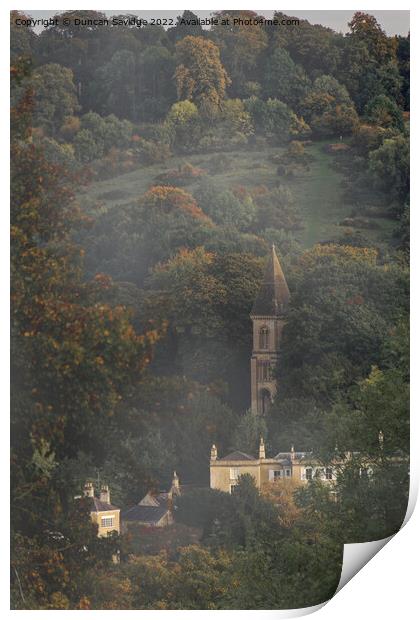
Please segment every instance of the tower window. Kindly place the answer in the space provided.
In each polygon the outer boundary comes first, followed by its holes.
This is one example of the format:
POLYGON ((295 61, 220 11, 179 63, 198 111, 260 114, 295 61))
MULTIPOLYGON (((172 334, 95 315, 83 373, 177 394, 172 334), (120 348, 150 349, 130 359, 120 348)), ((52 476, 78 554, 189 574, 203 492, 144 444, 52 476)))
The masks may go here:
POLYGON ((267 413, 271 403, 271 395, 268 389, 262 389, 261 392, 260 396, 261 400, 261 411, 262 415, 267 413))
POLYGON ((268 349, 269 343, 269 332, 268 327, 264 326, 260 328, 259 333, 259 348, 262 349, 268 349))
POLYGON ((260 360, 259 362, 258 360, 257 371, 258 381, 271 381, 272 378, 271 373, 271 366, 270 361, 266 360, 260 360))

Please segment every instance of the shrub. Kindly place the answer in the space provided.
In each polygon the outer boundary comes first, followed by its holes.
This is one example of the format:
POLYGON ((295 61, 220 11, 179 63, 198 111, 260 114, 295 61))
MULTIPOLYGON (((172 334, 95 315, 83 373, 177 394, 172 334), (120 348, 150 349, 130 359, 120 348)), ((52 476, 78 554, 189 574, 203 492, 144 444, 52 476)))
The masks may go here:
POLYGON ((201 177, 206 174, 202 168, 195 167, 188 163, 187 163, 177 168, 171 169, 156 176, 155 180, 161 185, 180 186, 185 185, 201 177))
POLYGON ((139 162, 146 165, 150 165, 158 163, 162 163, 168 159, 171 155, 169 144, 152 140, 148 140, 134 134, 131 141, 133 154, 135 154, 139 162))

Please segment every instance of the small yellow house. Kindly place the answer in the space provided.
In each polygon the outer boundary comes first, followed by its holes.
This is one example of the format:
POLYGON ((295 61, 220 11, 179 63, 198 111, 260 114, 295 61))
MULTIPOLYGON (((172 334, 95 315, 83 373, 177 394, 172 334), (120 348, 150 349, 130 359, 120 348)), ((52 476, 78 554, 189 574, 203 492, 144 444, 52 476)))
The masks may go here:
POLYGON ((92 482, 86 482, 84 489, 84 497, 89 498, 90 508, 90 514, 92 522, 98 524, 98 536, 105 537, 114 532, 120 535, 120 509, 111 504, 109 487, 106 485, 102 485, 99 498, 95 497, 94 488, 92 482))

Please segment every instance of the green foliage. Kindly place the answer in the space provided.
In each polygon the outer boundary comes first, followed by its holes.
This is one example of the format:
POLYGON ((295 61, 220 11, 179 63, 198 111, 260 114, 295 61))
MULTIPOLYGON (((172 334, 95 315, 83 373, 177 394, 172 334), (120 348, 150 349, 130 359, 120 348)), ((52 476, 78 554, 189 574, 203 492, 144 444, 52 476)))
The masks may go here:
POLYGON ((262 437, 267 440, 267 429, 265 419, 261 416, 257 416, 250 411, 247 411, 241 418, 235 430, 232 441, 232 445, 238 450, 242 451, 251 455, 257 453, 261 436, 262 437))
POLYGON ((73 145, 59 142, 52 138, 45 137, 40 140, 41 146, 45 155, 46 160, 53 164, 59 165, 72 172, 77 167, 75 157, 73 145))
POLYGON ((169 133, 171 141, 178 149, 188 149, 196 143, 200 131, 198 111, 197 107, 192 101, 184 100, 173 104, 167 116, 165 123, 169 133))
POLYGON ((315 80, 312 88, 304 98, 301 105, 303 114, 305 118, 309 123, 313 131, 320 136, 327 137, 333 135, 341 134, 345 135, 351 133, 356 128, 358 121, 358 117, 353 104, 345 87, 334 78, 328 75, 324 75, 319 77, 315 80))
POLYGON ((226 227, 231 227, 237 230, 249 229, 249 228, 256 216, 256 207, 251 197, 246 195, 242 200, 231 191, 222 189, 218 184, 208 178, 200 183, 195 195, 198 203, 205 213, 215 222, 226 227))
POLYGON ((379 188, 383 191, 394 197, 402 204, 408 199, 409 187, 409 158, 410 152, 409 139, 403 135, 399 135, 394 138, 385 139, 382 145, 377 149, 369 153, 369 170, 372 174, 379 188))
POLYGON ((268 139, 278 144, 287 143, 291 136, 308 135, 310 132, 309 128, 304 121, 300 118, 283 102, 275 98, 269 98, 266 102, 254 96, 244 101, 246 109, 251 116, 253 124, 257 132, 262 132, 266 134, 268 139))
POLYGON ((78 108, 76 89, 73 80, 73 75, 72 71, 55 63, 49 63, 41 66, 34 71, 31 81, 31 85, 34 90, 34 125, 42 127, 53 134, 55 134, 64 121, 65 117, 73 115, 78 108))
POLYGON ((239 99, 228 99, 223 102, 221 111, 222 129, 225 134, 228 138, 235 138, 235 136, 243 137, 243 139, 246 139, 254 133, 250 115, 246 110, 243 101, 239 99))
POLYGON ((266 226, 272 227, 277 230, 289 231, 298 230, 302 227, 302 222, 299 210, 289 189, 280 185, 269 192, 267 188, 260 188, 260 191, 256 190, 254 201, 257 206, 257 220, 256 229, 259 230, 266 226))
POLYGON ((371 249, 324 245, 316 247, 302 256, 295 280, 291 307, 287 325, 284 330, 282 376, 289 395, 310 396, 322 402, 327 401, 369 370, 370 366, 378 362, 378 355, 389 331, 408 309, 407 273, 395 265, 376 266, 375 251, 371 249))
MULTIPOLYGON (((126 148, 129 144, 132 133, 132 126, 130 122, 126 120, 120 120, 112 114, 104 118, 94 112, 89 112, 81 117, 80 122, 81 129, 74 135, 74 147, 77 158, 83 163, 87 163, 95 159, 101 158, 104 154, 112 149, 119 148, 126 148)), ((61 131, 66 131, 66 126, 63 126, 61 131)))
POLYGON ((100 158, 103 154, 103 148, 99 142, 99 145, 93 134, 89 129, 81 129, 77 134, 74 141, 74 146, 75 154, 78 160, 83 163, 89 163, 95 159, 100 158))
POLYGON ((248 89, 249 83, 261 79, 259 72, 259 61, 267 46, 268 40, 264 27, 258 23, 258 14, 253 11, 221 11, 215 12, 215 16, 218 20, 217 24, 211 25, 211 37, 216 43, 220 50, 222 62, 232 82, 229 89, 232 96, 237 97, 243 97, 248 89), (226 27, 226 24, 232 24, 235 18, 242 20, 235 23, 234 27, 226 27), (256 24, 252 20, 257 20, 256 24))
POLYGON ((296 110, 301 100, 309 89, 310 82, 301 66, 295 64, 287 50, 279 47, 273 50, 272 54, 268 57, 264 73, 264 95, 268 98, 276 98, 285 103, 294 110, 296 110))
POLYGON ((394 101, 385 95, 379 95, 368 102, 365 109, 365 115, 368 121, 385 128, 395 128, 401 131, 404 129, 404 125, 401 110, 394 101))
MULTIPOLYGON (((326 74, 335 75, 339 64, 343 37, 323 25, 313 25, 305 20, 300 20, 299 27, 289 27, 285 29, 280 29, 274 25, 271 29, 271 41, 273 46, 285 48, 295 63, 302 66, 311 80, 326 74)), ((273 16, 280 21, 291 17, 283 13, 276 11, 273 16)))

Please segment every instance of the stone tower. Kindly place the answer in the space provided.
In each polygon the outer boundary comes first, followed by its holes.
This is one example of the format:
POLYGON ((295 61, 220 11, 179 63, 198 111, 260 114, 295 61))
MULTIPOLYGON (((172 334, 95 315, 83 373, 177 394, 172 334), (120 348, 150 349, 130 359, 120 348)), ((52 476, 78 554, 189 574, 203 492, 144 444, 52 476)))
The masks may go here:
POLYGON ((251 359, 251 411, 255 414, 265 414, 273 401, 276 391, 276 384, 274 372, 278 359, 282 330, 285 322, 285 314, 290 298, 290 292, 273 244, 271 253, 268 259, 264 277, 250 314, 253 324, 253 349, 251 359))

